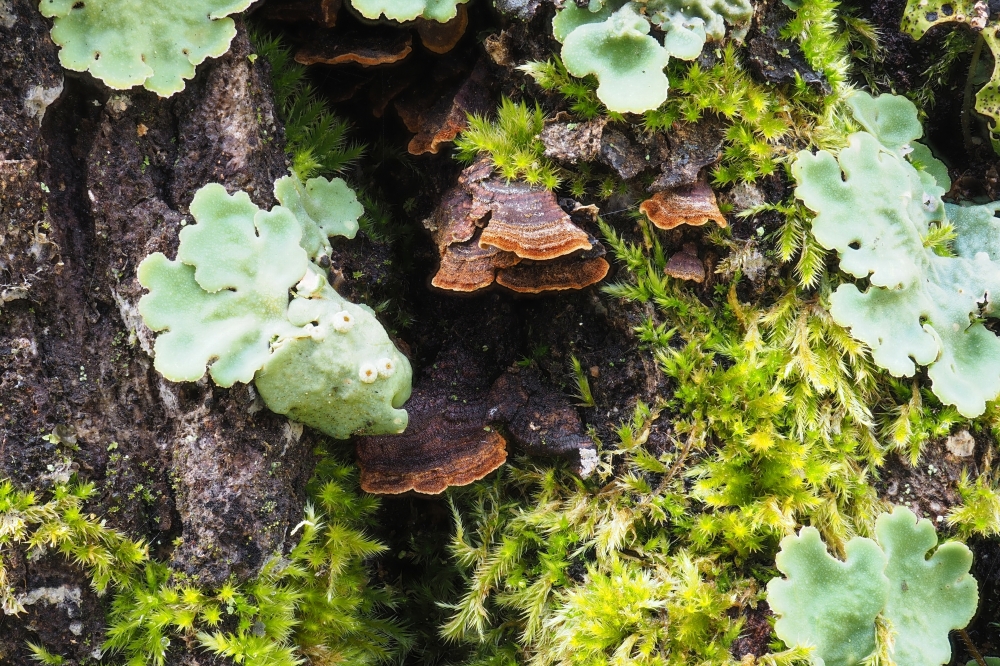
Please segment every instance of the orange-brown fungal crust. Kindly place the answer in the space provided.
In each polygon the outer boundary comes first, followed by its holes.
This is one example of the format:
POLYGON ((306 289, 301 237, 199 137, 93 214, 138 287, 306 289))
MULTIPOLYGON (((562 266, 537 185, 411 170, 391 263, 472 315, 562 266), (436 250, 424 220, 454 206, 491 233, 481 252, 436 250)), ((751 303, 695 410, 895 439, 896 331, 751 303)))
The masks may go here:
POLYGON ((605 258, 559 260, 548 262, 522 262, 514 266, 500 270, 496 276, 496 283, 518 293, 541 293, 547 291, 574 289, 581 289, 597 283, 606 277, 610 267, 605 258))
POLYGON ((466 406, 443 397, 425 404, 419 413, 415 411, 415 404, 411 401, 407 407, 410 419, 406 432, 401 435, 359 438, 356 451, 361 472, 360 479, 361 488, 366 492, 382 494, 397 494, 412 491, 425 494, 437 494, 452 486, 462 486, 483 478, 506 461, 506 440, 496 431, 484 429, 484 409, 461 409, 466 406), (470 416, 461 412, 476 412, 470 416))
POLYGON ((408 130, 416 134, 408 144, 408 152, 414 156, 426 153, 437 154, 443 145, 452 142, 467 125, 468 114, 484 113, 490 108, 488 74, 486 66, 480 61, 461 85, 448 94, 441 95, 435 102, 430 104, 423 96, 397 100, 394 105, 408 130))
POLYGON ((727 223, 717 204, 715 194, 705 181, 698 181, 693 185, 680 187, 675 189, 658 192, 640 205, 640 209, 659 229, 672 229, 681 225, 701 226, 713 220, 721 227, 726 227, 727 223))
POLYGON ((409 424, 403 434, 357 438, 356 452, 361 472, 361 487, 367 492, 393 494, 413 491, 428 494, 438 493, 450 486, 465 485, 484 477, 506 461, 508 441, 531 455, 564 456, 577 471, 586 474, 584 458, 593 459, 594 443, 586 434, 578 413, 563 393, 545 382, 532 370, 513 367, 498 376, 478 347, 459 346, 444 350, 418 381, 407 405, 409 424), (500 436, 500 428, 510 436, 500 436))
POLYGON ((674 278, 702 283, 706 277, 706 272, 704 264, 698 257, 696 248, 691 244, 685 244, 683 249, 670 257, 664 269, 665 274, 674 278))
POLYGON ((556 258, 581 250, 590 250, 592 246, 587 233, 572 223, 569 216, 559 207, 554 193, 542 187, 529 185, 520 181, 507 181, 503 178, 497 177, 472 183, 472 192, 477 204, 474 208, 487 209, 491 214, 490 221, 480 237, 480 246, 491 246, 516 254, 521 258, 542 261, 556 258))
POLYGON ((335 35, 327 34, 303 46, 295 55, 295 61, 303 65, 324 64, 329 65, 356 64, 366 67, 391 64, 404 59, 412 52, 412 37, 409 33, 394 31, 377 35, 368 32, 353 34, 349 33, 335 35))
POLYGON ((458 5, 456 17, 444 23, 418 17, 415 22, 418 34, 424 47, 437 54, 443 54, 452 50, 464 35, 468 25, 468 8, 464 5, 458 5))
MULTIPOLYGON (((441 257, 440 267, 431 282, 434 287, 467 293, 487 287, 495 282, 520 293, 540 293, 545 291, 584 288, 604 279, 610 266, 603 258, 605 251, 601 244, 573 222, 558 204, 554 192, 496 176, 491 162, 483 158, 464 170, 458 180, 458 185, 447 192, 436 210, 424 223, 438 247, 441 257)), ((596 218, 596 208, 577 206, 582 224, 596 218)))
POLYGON ((273 0, 262 7, 259 15, 262 19, 289 22, 297 22, 310 21, 328 28, 335 27, 338 14, 342 5, 342 0, 273 0))
POLYGON ((403 434, 357 438, 356 452, 361 472, 361 486, 366 492, 395 494, 411 491, 429 494, 439 493, 449 486, 467 484, 484 477, 506 461, 506 441, 496 430, 488 426, 489 403, 487 399, 494 377, 488 373, 485 356, 460 346, 444 350, 417 381, 407 407, 410 422, 403 434), (463 400, 453 399, 460 394, 463 400))
POLYGON ((471 292, 490 286, 497 278, 498 270, 511 268, 521 261, 516 255, 490 247, 482 248, 476 240, 471 240, 464 243, 457 243, 446 247, 442 254, 440 268, 432 280, 432 285, 438 288, 461 292, 471 292))

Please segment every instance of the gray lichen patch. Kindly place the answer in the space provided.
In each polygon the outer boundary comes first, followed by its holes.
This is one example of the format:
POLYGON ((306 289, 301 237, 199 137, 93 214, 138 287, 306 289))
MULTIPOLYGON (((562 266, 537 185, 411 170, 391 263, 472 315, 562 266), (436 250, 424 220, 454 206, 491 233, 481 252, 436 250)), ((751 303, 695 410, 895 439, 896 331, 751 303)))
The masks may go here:
POLYGON ((30 89, 24 99, 24 106, 25 112, 31 117, 35 117, 40 125, 45 115, 46 109, 59 98, 64 88, 63 80, 56 85, 51 87, 46 87, 42 85, 36 85, 30 89))
POLYGON ((13 27, 16 21, 16 16, 13 12, 13 10, 8 0, 0 0, 0 25, 8 29, 13 27))

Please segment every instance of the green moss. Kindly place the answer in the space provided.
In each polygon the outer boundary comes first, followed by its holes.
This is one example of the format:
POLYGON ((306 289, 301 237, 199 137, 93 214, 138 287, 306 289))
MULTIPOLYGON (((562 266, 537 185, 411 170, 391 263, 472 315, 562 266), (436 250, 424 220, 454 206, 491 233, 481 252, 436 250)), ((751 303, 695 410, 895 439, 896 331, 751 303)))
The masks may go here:
POLYGON ((549 189, 557 188, 562 175, 561 171, 543 155, 544 147, 537 135, 543 128, 544 114, 538 106, 532 107, 505 98, 497 110, 496 118, 492 120, 482 116, 471 116, 467 127, 455 142, 458 160, 471 163, 481 155, 488 156, 503 176, 509 180, 519 179, 533 185, 541 185, 549 189))
MULTIPOLYGON (((288 554, 274 554, 258 577, 241 584, 229 582, 218 589, 204 589, 172 572, 165 564, 150 559, 145 544, 105 526, 102 520, 84 512, 83 505, 95 492, 94 485, 75 482, 56 485, 43 503, 34 493, 17 491, 9 481, 0 482, 0 557, 10 548, 24 548, 30 555, 54 548, 87 573, 96 592, 113 594, 103 650, 136 665, 167 664, 172 644, 193 644, 237 662, 266 666, 294 666, 307 657, 315 663, 369 664, 389 660, 409 640, 400 627, 379 617, 395 603, 388 590, 370 584, 365 562, 385 549, 365 534, 378 504, 374 497, 358 493, 354 468, 327 457, 318 466, 308 489, 309 499, 302 522, 293 530, 299 541, 288 554)), ((0 558, 0 600, 7 615, 22 611, 0 558)), ((57 663, 43 645, 29 647, 41 663, 57 663)))
POLYGON ((317 176, 329 176, 341 174, 356 164, 366 151, 363 144, 348 142, 347 135, 351 125, 333 113, 307 80, 307 68, 295 62, 280 37, 269 37, 261 30, 251 30, 250 35, 254 51, 269 62, 277 110, 285 126, 286 151, 290 154, 292 172, 303 182, 317 176))

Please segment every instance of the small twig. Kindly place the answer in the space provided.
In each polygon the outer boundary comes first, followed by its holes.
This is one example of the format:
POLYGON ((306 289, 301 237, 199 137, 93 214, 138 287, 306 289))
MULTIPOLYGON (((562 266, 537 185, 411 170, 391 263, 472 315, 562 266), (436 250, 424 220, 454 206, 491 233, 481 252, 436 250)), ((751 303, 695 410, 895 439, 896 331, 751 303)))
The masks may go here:
POLYGON ((958 631, 964 642, 968 650, 979 666, 987 666, 986 661, 973 643, 969 635, 965 629, 959 629, 958 631))

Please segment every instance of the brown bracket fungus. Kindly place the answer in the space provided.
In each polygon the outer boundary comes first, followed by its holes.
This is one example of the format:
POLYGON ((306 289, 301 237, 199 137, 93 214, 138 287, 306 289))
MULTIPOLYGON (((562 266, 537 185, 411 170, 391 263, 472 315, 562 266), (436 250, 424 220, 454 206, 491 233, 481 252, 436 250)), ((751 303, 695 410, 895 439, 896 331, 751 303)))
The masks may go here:
POLYGON ((468 11, 466 5, 459 5, 455 17, 444 23, 419 17, 415 20, 418 34, 424 47, 434 53, 443 54, 452 50, 463 37, 468 26, 468 11))
POLYGON ((469 115, 486 113, 490 108, 488 71, 484 63, 480 60, 461 84, 450 92, 428 91, 421 90, 421 93, 434 93, 407 97, 396 101, 394 105, 408 130, 416 134, 408 144, 408 151, 412 156, 426 153, 437 154, 443 145, 451 142, 466 128, 469 115))
POLYGON ((366 67, 391 64, 401 61, 412 52, 412 36, 408 33, 394 30, 386 33, 374 33, 370 31, 354 33, 323 33, 297 51, 294 59, 299 63, 305 65, 322 64, 331 65, 356 64, 366 67))
POLYGON ((263 19, 285 22, 300 22, 309 21, 330 29, 336 25, 337 17, 342 5, 342 0, 272 0, 261 8, 259 16, 263 19))
POLYGON ((493 174, 493 165, 487 160, 480 160, 463 171, 456 187, 445 194, 441 203, 424 225, 432 234, 441 255, 440 267, 432 280, 433 287, 468 292, 484 288, 495 282, 515 291, 529 293, 566 289, 582 289, 605 278, 610 266, 604 258, 605 250, 597 240, 575 224, 559 204, 551 191, 519 181, 509 181, 493 174))
POLYGON ((595 445, 585 433, 581 420, 565 395, 544 383, 534 372, 516 367, 508 370, 491 383, 482 356, 460 347, 443 352, 416 385, 408 405, 410 417, 408 429, 401 435, 358 437, 356 449, 363 491, 382 494, 397 494, 412 491, 425 494, 438 494, 450 486, 466 485, 484 477, 506 461, 508 440, 528 454, 567 458, 575 471, 583 477, 589 476, 597 460, 595 445))
POLYGON ((512 267, 521 261, 515 254, 501 251, 494 247, 481 247, 476 236, 468 241, 446 246, 442 254, 440 267, 432 281, 432 285, 438 288, 462 292, 471 292, 488 287, 496 281, 498 271, 512 267))
POLYGON ((582 289, 603 280, 610 268, 609 263, 604 259, 605 249, 596 239, 592 239, 593 249, 576 253, 550 261, 540 262, 525 260, 509 267, 501 267, 496 276, 496 283, 513 291, 521 293, 541 293, 547 291, 574 289, 582 289))
POLYGON ((693 185, 680 187, 670 190, 658 192, 640 205, 640 211, 645 214, 656 227, 667 230, 683 225, 701 226, 713 220, 721 227, 727 227, 727 222, 717 204, 715 194, 706 182, 700 180, 693 185))
POLYGON ((674 254, 670 257, 664 269, 664 274, 678 279, 700 283, 704 282, 706 275, 704 263, 698 258, 696 247, 690 243, 686 243, 681 251, 674 254))

